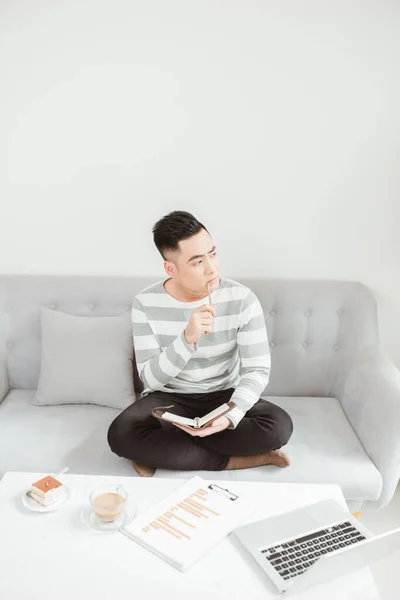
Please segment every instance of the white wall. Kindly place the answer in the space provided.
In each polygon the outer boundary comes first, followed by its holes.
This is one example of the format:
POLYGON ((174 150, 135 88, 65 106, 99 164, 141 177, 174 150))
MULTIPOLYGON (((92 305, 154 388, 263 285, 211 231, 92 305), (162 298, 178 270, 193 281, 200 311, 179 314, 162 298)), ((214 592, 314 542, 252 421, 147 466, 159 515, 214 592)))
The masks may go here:
POLYGON ((153 222, 172 209, 189 209, 209 227, 220 249, 224 275, 239 278, 244 275, 359 280, 369 285, 378 299, 383 345, 400 367, 400 280, 399 203, 400 7, 396 1, 280 0, 60 0, 3 0, 0 5, 0 179, 1 209, 0 272, 120 274, 162 275, 162 266, 150 237, 153 222))

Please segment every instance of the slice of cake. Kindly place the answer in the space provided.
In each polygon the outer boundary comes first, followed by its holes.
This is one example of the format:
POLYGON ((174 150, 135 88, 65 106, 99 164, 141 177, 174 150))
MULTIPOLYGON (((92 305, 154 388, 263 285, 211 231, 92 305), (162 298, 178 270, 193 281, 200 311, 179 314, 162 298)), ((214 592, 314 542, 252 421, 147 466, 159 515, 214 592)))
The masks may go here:
POLYGON ((49 475, 32 484, 31 489, 31 493, 33 498, 40 504, 44 506, 48 506, 58 500, 61 494, 62 490, 62 483, 56 479, 49 475))

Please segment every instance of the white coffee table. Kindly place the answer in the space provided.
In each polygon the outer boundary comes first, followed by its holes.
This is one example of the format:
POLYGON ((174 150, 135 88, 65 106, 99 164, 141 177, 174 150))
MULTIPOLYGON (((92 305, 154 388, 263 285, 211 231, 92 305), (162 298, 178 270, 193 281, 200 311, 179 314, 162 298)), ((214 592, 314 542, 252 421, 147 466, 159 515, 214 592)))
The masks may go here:
MULTIPOLYGON (((88 501, 88 491, 93 485, 118 481, 125 487, 139 512, 153 504, 184 483, 184 480, 68 475, 63 475, 63 480, 72 490, 71 500, 57 511, 43 514, 30 511, 22 505, 21 494, 32 482, 47 474, 8 472, 0 482, 0 598, 7 600, 37 600, 50 597, 60 600, 82 599, 89 600, 134 599, 217 600, 265 600, 276 595, 274 589, 257 565, 240 550, 229 536, 184 574, 118 532, 111 534, 93 533, 84 523, 81 517, 82 508, 88 501)), ((230 482, 221 483, 237 493, 257 492, 263 508, 253 515, 252 520, 323 499, 332 498, 346 506, 340 487, 333 485, 230 482)), ((368 568, 295 596, 302 599, 379 600, 379 596, 368 568)))

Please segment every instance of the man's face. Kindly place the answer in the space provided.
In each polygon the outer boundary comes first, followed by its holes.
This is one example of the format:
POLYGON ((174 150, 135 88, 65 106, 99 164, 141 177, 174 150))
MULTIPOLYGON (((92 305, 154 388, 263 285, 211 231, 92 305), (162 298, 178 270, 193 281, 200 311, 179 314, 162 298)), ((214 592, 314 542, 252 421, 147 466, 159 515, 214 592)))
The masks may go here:
POLYGON ((198 233, 185 240, 179 241, 179 251, 170 255, 170 261, 165 261, 165 267, 169 276, 174 278, 175 282, 184 288, 193 292, 202 293, 207 294, 207 282, 210 286, 210 291, 215 289, 219 286, 220 267, 219 258, 213 241, 208 232, 203 229, 198 233))

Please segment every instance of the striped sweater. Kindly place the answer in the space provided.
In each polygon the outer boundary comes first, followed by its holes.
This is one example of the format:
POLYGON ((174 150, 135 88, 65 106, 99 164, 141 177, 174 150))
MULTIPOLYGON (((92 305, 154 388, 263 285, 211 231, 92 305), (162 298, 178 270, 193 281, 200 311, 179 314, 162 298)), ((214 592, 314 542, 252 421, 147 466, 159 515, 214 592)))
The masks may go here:
POLYGON ((211 298, 216 311, 211 333, 201 336, 196 349, 185 341, 184 331, 194 309, 208 303, 208 296, 196 302, 181 302, 174 298, 165 290, 163 281, 146 288, 134 298, 132 314, 135 353, 139 375, 144 384, 143 396, 155 390, 173 393, 204 393, 235 388, 231 399, 238 405, 228 414, 232 424, 231 428, 235 428, 244 415, 258 400, 269 380, 270 368, 270 353, 262 308, 256 296, 249 288, 229 279, 221 279, 219 287, 212 292, 211 298))

